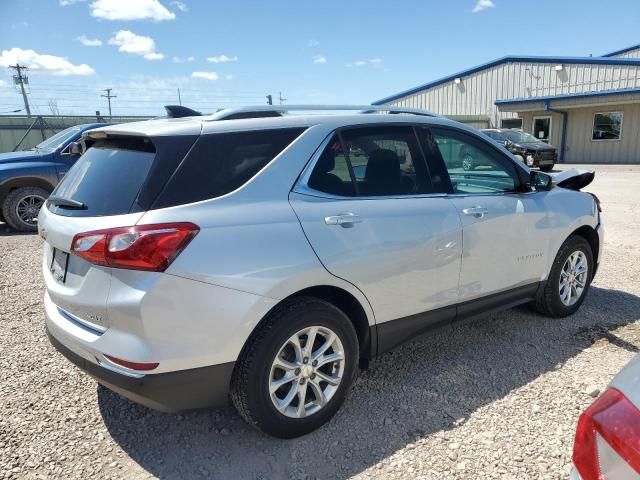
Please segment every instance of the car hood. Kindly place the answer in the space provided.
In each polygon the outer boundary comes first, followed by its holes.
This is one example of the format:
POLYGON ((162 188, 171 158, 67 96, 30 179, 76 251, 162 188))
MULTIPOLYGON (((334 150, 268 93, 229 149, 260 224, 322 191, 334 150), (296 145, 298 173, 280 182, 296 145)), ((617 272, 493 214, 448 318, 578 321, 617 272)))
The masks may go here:
POLYGON ((20 151, 14 152, 0 153, 0 164, 20 162, 36 161, 41 160, 45 156, 44 154, 34 150, 30 151, 20 151))
POLYGON ((515 146, 529 150, 538 151, 547 151, 551 150, 555 151, 556 149, 555 147, 544 143, 533 142, 531 143, 519 143, 515 144, 515 146))
POLYGON ((547 173, 552 177, 553 183, 560 187, 561 187, 573 190, 579 190, 590 184, 593 180, 595 175, 595 171, 585 169, 571 168, 571 169, 556 173, 547 173))

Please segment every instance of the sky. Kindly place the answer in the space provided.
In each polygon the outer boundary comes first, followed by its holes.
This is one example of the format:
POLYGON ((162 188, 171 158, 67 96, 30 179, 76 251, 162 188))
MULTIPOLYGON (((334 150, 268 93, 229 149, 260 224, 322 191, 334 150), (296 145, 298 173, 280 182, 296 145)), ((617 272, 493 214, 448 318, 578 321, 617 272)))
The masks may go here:
POLYGON ((596 56, 640 43, 640 0, 561 0, 397 0, 393 2, 350 0, 297 1, 141 0, 0 0, 0 115, 23 107, 22 97, 14 85, 9 66, 17 61, 29 67, 29 98, 33 113, 46 115, 58 110, 61 114, 86 115, 108 111, 103 89, 112 88, 113 115, 161 115, 165 104, 178 104, 178 88, 182 104, 207 113, 225 107, 266 103, 267 93, 279 104, 280 91, 287 104, 365 104, 427 82, 506 55, 596 56))

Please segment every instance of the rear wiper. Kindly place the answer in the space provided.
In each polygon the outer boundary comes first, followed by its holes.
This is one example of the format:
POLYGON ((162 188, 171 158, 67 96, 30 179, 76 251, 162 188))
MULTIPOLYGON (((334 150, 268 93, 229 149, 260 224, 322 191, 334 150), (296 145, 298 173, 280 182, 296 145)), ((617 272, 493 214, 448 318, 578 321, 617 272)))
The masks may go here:
POLYGON ((74 200, 53 195, 48 198, 48 200, 52 205, 73 209, 85 209, 88 207, 84 203, 74 200))

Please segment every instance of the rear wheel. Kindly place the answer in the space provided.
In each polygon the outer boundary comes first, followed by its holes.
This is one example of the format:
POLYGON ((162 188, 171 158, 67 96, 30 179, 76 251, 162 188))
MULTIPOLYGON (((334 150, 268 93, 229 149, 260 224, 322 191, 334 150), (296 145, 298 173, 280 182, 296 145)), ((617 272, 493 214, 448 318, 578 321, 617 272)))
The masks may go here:
POLYGON ((342 311, 325 301, 309 297, 300 297, 277 307, 249 340, 237 363, 232 380, 231 391, 232 402, 242 417, 251 425, 270 435, 285 438, 292 438, 311 432, 328 421, 340 407, 356 374, 359 355, 357 335, 351 322, 342 311))
POLYGON ((13 229, 25 232, 37 230, 37 220, 40 209, 49 195, 49 192, 39 187, 22 187, 11 191, 6 197, 2 207, 2 213, 5 220, 13 229))
POLYGON ((593 257, 592 250, 589 244, 583 237, 576 235, 571 235, 561 247, 555 259, 545 286, 539 294, 535 304, 536 310, 547 316, 559 318, 570 315, 576 312, 587 295, 591 283, 593 268, 593 257))
POLYGON ((540 166, 540 170, 546 172, 552 171, 554 167, 555 164, 550 164, 552 165, 548 165, 540 166))

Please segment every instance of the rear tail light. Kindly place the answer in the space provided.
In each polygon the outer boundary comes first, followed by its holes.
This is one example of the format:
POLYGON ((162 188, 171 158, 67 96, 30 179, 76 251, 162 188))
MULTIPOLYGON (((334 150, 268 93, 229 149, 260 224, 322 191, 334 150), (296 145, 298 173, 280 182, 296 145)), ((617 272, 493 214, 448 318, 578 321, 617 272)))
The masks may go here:
POLYGON ((73 238, 71 249, 72 253, 81 257, 93 264, 127 269, 157 271, 164 271, 195 236, 199 231, 199 227, 192 223, 184 222, 133 226, 92 231, 78 234, 73 238))
POLYGON ((640 474, 640 411, 617 389, 609 388, 582 414, 578 422, 574 446, 573 461, 583 480, 604 480, 600 464, 596 435, 600 435, 631 468, 640 474))

